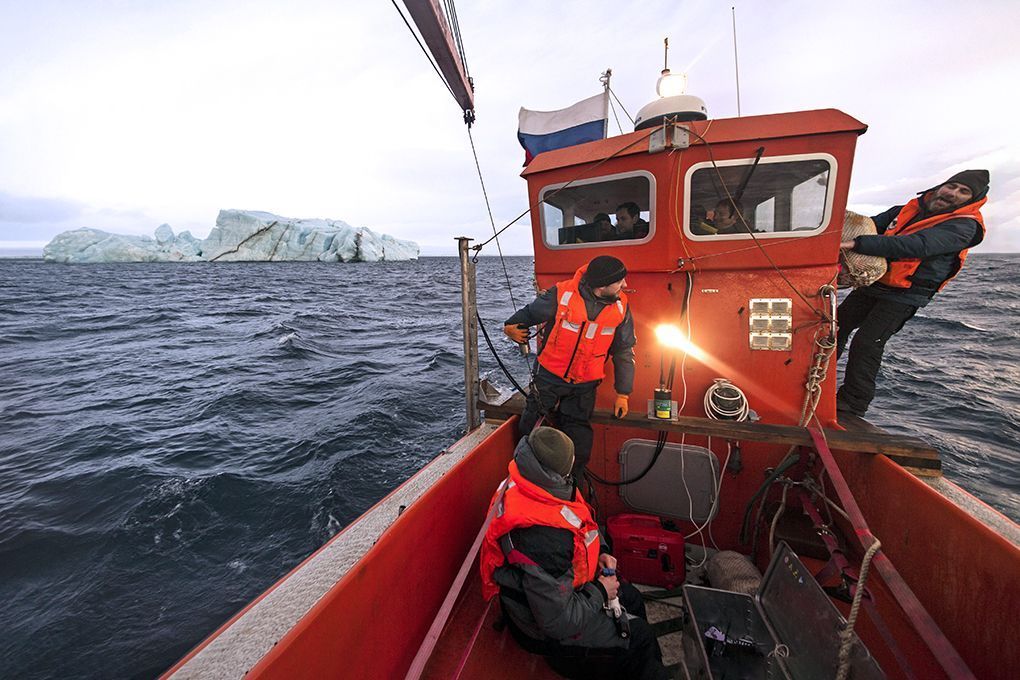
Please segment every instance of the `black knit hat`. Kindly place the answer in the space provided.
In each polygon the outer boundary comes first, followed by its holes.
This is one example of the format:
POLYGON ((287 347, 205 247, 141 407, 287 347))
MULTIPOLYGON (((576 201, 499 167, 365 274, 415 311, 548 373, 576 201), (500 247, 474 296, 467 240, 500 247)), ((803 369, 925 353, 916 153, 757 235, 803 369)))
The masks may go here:
POLYGON ((956 173, 942 184, 947 184, 953 182, 965 185, 971 190, 973 196, 972 200, 978 199, 984 196, 987 192, 989 187, 990 179, 989 171, 982 169, 969 169, 956 173))
POLYGON ((529 436, 528 441, 536 458, 542 466, 560 475, 565 476, 571 472, 574 460, 574 446, 572 440, 563 432, 554 428, 542 426, 533 430, 529 436))
POLYGON ((583 279, 592 289, 610 285, 625 278, 627 274, 627 270, 623 262, 617 258, 612 256, 603 255, 594 258, 588 265, 583 279))

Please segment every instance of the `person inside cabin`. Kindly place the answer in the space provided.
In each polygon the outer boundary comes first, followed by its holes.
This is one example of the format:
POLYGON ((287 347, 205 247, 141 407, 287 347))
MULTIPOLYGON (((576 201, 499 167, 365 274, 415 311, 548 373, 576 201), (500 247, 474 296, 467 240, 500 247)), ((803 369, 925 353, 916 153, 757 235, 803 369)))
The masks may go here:
POLYGON ((734 202, 730 199, 726 198, 719 201, 715 207, 713 215, 713 225, 716 234, 737 234, 748 233, 748 229, 741 218, 741 215, 745 215, 746 220, 746 211, 742 210, 738 212, 734 202))
POLYGON ((691 228, 694 234, 699 235, 712 235, 716 234, 718 230, 715 226, 713 221, 709 219, 707 210, 702 205, 697 205, 692 208, 691 228))
POLYGON ((634 323, 625 291, 627 268, 617 257, 600 255, 577 270, 572 278, 558 283, 540 294, 504 322, 504 333, 519 345, 527 342, 530 327, 544 324, 539 340, 538 360, 524 411, 519 422, 521 436, 529 434, 541 417, 550 416, 573 441, 576 455, 574 474, 579 477, 590 459, 593 436, 590 420, 595 404, 596 390, 605 376, 605 364, 609 356, 613 359, 616 397, 613 413, 620 419, 628 413, 628 397, 632 390, 634 377, 634 323))
POLYGON ((609 215, 605 213, 599 213, 594 216, 593 222, 596 226, 596 230, 597 240, 602 242, 616 240, 617 238, 609 215))
POLYGON ((490 600, 498 594, 504 620, 516 641, 527 651, 545 656, 552 669, 571 678, 616 678, 631 680, 664 680, 671 677, 661 662, 661 652, 656 638, 645 618, 645 606, 638 589, 615 576, 616 560, 606 549, 590 506, 585 502, 572 477, 574 449, 571 439, 555 428, 539 427, 518 442, 507 478, 496 491, 490 504, 490 518, 479 556, 483 596, 490 600), (616 597, 625 610, 618 620, 607 606, 616 597), (627 638, 620 633, 629 628, 627 638))
POLYGON ((616 212, 617 221, 616 226, 618 240, 642 239, 649 235, 649 224, 640 217, 640 209, 636 202, 625 202, 617 207, 616 212))
POLYGON ((865 414, 875 394, 876 380, 886 344, 920 308, 926 305, 962 268, 969 248, 978 245, 986 235, 981 209, 987 200, 990 178, 988 170, 965 170, 954 175, 941 184, 921 192, 903 206, 896 206, 872 218, 879 234, 861 236, 840 244, 840 248, 888 259, 887 273, 873 284, 853 290, 838 307, 837 357, 841 356, 852 332, 856 330, 849 349, 844 380, 837 393, 837 411, 858 416, 865 414))

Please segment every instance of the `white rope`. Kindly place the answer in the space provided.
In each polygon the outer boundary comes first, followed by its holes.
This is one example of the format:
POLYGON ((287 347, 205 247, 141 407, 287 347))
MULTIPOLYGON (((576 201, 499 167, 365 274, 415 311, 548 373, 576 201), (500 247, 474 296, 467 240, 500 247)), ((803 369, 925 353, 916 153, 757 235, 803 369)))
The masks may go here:
POLYGON ((728 420, 743 421, 747 419, 749 414, 749 407, 747 397, 741 389, 725 378, 715 378, 712 385, 706 391, 703 402, 705 413, 708 418, 716 420, 728 420), (721 406, 716 400, 716 396, 720 400, 729 400, 740 399, 735 407, 721 406), (737 396, 723 396, 723 390, 733 390, 737 396))
POLYGON ((865 588, 864 588, 872 559, 881 547, 879 539, 875 539, 868 549, 863 558, 859 577, 849 616, 845 627, 840 633, 840 645, 838 657, 838 665, 836 680, 847 680, 850 668, 849 654, 853 643, 854 629, 865 588))

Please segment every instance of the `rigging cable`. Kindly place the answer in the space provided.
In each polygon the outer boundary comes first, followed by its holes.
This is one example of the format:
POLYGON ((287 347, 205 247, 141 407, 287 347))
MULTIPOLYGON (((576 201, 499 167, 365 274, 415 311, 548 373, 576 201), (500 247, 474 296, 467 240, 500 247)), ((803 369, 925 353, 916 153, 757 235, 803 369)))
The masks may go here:
POLYGON ((446 8, 446 13, 450 21, 450 26, 465 74, 470 82, 470 75, 468 67, 462 38, 459 27, 454 0, 444 0, 444 4, 446 8))
POLYGON ((610 98, 609 104, 621 135, 624 134, 620 120, 616 111, 615 104, 614 106, 610 98))
POLYGON ((478 253, 483 247, 495 239, 500 234, 526 216, 541 203, 572 186, 574 182, 583 178, 589 173, 594 171, 603 164, 648 138, 657 131, 657 128, 651 128, 644 134, 625 145, 590 167, 586 167, 565 184, 532 204, 524 211, 511 221, 502 227, 494 236, 471 248, 478 253))
MULTIPOLYGON (((494 233, 494 237, 505 277, 506 282, 509 295, 515 312, 517 311, 517 304, 512 291, 512 286, 500 245, 492 212, 490 202, 488 198, 481 169, 472 134, 470 125, 468 125, 468 134, 472 151, 486 206, 491 225, 494 233)), ((477 251, 474 257, 477 258, 477 251)))
POLYGON ((427 59, 451 95, 456 99, 456 96, 451 87, 435 63, 432 57, 417 35, 398 5, 395 0, 391 0, 391 2, 425 55, 427 59))
POLYGON ((634 120, 624 106, 610 86, 609 91, 614 99, 615 98, 620 107, 623 111, 630 121, 633 126, 634 120))

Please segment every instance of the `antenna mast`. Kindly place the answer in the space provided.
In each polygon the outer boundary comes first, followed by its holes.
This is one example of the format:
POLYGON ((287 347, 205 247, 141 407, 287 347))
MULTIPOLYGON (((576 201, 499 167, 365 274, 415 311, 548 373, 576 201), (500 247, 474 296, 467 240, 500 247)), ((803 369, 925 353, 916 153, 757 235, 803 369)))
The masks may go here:
POLYGON ((668 36, 664 40, 664 65, 663 72, 668 71, 668 36))
POLYGON ((737 50, 737 39, 735 17, 735 7, 731 6, 732 19, 733 35, 734 59, 736 82, 737 114, 739 118, 741 114, 739 75, 739 70, 737 50))

